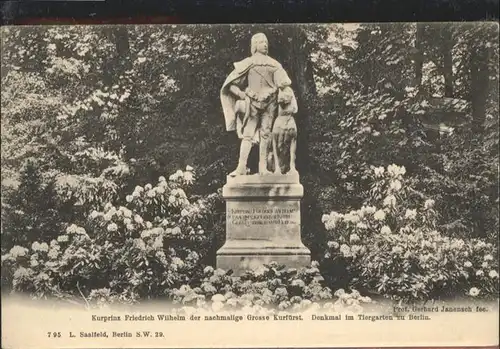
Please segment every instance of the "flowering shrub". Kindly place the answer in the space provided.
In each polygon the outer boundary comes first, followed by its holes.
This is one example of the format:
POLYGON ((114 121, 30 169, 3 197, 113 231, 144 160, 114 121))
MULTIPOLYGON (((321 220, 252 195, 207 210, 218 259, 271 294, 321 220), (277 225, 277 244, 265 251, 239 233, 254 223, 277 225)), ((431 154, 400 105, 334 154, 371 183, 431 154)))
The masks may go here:
POLYGON ((374 183, 370 192, 370 198, 360 209, 343 214, 334 212, 323 216, 323 222, 330 235, 326 259, 334 263, 340 263, 346 267, 351 286, 379 293, 392 298, 402 300, 434 299, 460 294, 468 296, 498 296, 498 251, 494 246, 479 239, 466 240, 445 236, 437 230, 436 221, 437 214, 433 208, 435 202, 431 199, 417 200, 404 178, 405 168, 392 165, 386 169, 382 167, 373 168, 374 183))
POLYGON ((221 269, 214 269, 209 266, 204 269, 204 278, 197 284, 186 284, 173 291, 173 302, 188 310, 195 308, 219 312, 240 310, 261 313, 271 313, 277 311, 296 311, 313 310, 322 308, 338 311, 353 311, 358 312, 362 310, 361 303, 371 303, 370 297, 362 297, 356 290, 349 294, 342 290, 336 292, 337 301, 333 302, 335 298, 329 288, 322 286, 317 262, 313 262, 309 267, 300 269, 288 268, 273 262, 256 270, 247 272, 240 277, 234 277, 221 269))
POLYGON ((71 293, 92 299, 131 301, 168 295, 170 289, 180 286, 201 272, 200 253, 207 241, 207 235, 201 225, 211 209, 213 198, 209 196, 195 201, 185 192, 194 179, 192 168, 188 167, 185 171, 178 171, 168 179, 161 177, 156 185, 137 186, 133 192, 127 196, 123 206, 107 203, 101 211, 92 211, 83 226, 69 225, 64 233, 49 243, 34 242, 31 246, 15 246, 6 254, 2 256, 3 281, 9 280, 14 291, 27 291, 35 297, 56 296, 71 293))

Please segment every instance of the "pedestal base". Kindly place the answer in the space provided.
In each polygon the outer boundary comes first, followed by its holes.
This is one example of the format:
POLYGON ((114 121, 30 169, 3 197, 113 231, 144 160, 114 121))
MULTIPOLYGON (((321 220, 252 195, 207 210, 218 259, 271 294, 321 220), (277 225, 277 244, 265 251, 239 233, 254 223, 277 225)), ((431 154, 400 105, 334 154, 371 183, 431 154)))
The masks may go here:
POLYGON ((228 177, 228 181, 223 190, 223 196, 226 201, 226 243, 217 253, 217 267, 226 270, 232 269, 235 275, 239 275, 245 271, 257 268, 273 261, 288 267, 300 268, 310 265, 310 252, 302 243, 300 233, 300 200, 303 195, 303 188, 299 181, 298 176, 276 175, 253 175, 249 176, 228 177))
POLYGON ((266 246, 266 241, 261 241, 255 240, 250 242, 253 246, 251 248, 244 245, 248 245, 245 240, 233 240, 227 242, 217 253, 217 267, 226 270, 232 269, 235 275, 240 275, 248 270, 254 270, 265 264, 269 264, 275 262, 293 268, 299 268, 311 265, 310 252, 305 246, 297 247, 290 247, 266 246))

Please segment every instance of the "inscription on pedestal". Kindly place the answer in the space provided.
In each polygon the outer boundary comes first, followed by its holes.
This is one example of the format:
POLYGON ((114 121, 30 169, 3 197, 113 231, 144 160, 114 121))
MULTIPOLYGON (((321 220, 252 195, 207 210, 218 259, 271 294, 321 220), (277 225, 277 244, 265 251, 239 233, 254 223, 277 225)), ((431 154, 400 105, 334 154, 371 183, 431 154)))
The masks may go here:
POLYGON ((296 218, 294 214, 298 212, 298 207, 289 208, 269 207, 263 206, 265 207, 258 207, 247 209, 243 209, 233 208, 228 210, 227 218, 232 225, 257 226, 276 224, 286 225, 289 224, 299 224, 295 219, 296 218))
POLYGON ((230 239, 250 239, 275 240, 282 239, 286 240, 295 239, 300 239, 300 204, 298 200, 291 200, 287 201, 227 201, 227 214, 226 218, 227 222, 227 237, 230 239))

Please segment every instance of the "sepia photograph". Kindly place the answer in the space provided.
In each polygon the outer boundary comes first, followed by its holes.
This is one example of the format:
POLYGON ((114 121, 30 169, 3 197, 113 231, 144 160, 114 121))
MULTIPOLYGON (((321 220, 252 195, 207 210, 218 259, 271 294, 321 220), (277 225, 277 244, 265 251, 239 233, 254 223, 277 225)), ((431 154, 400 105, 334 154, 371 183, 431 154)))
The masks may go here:
POLYGON ((1 28, 1 246, 2 348, 157 347, 382 346, 443 345, 498 345, 499 263, 499 27, 495 22, 451 23, 397 23, 170 25, 83 25, 7 26, 1 28))

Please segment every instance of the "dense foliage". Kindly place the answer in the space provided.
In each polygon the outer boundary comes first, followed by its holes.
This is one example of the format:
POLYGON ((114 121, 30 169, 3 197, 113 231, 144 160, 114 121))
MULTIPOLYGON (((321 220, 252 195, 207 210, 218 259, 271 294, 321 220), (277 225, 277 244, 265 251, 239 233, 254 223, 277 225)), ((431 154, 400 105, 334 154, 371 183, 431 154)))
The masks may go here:
POLYGON ((131 194, 127 196, 122 206, 115 206, 110 203, 106 204, 102 211, 92 210, 82 227, 75 224, 67 226, 65 232, 49 242, 35 240, 28 248, 17 245, 2 257, 3 276, 12 280, 12 287, 18 291, 29 291, 35 298, 79 292, 92 294, 103 288, 108 288, 123 300, 132 301, 154 297, 168 296, 171 289, 194 278, 202 265, 201 256, 207 254, 207 235, 201 225, 211 228, 207 218, 216 199, 212 195, 199 200, 185 192, 193 180, 192 168, 188 168, 185 172, 179 171, 172 175, 168 181, 161 176, 157 185, 137 186, 131 194))
POLYGON ((373 169, 374 182, 368 199, 361 208, 344 214, 333 212, 323 217, 324 225, 331 233, 327 251, 325 256, 330 262, 328 266, 338 270, 338 264, 345 268, 349 286, 397 299, 406 300, 448 299, 460 296, 465 297, 479 292, 485 297, 496 297, 499 291, 498 284, 498 251, 495 245, 476 238, 466 239, 446 236, 437 230, 435 204, 433 199, 422 200, 418 197, 412 198, 412 189, 404 176, 406 168, 391 165, 386 168, 378 167, 373 169))
MULTIPOLYGON (((258 305, 309 304, 320 296, 306 288, 352 289, 400 299, 431 299, 457 295, 490 296, 498 292, 498 232, 499 228, 498 163, 498 27, 493 24, 399 24, 386 25, 160 26, 63 26, 2 28, 2 148, 2 286, 39 297, 53 295, 129 301, 165 296, 185 303, 185 295, 234 299, 253 293, 258 305), (215 264, 215 252, 225 240, 225 207, 219 193, 227 174, 236 163, 238 142, 235 134, 225 132, 218 92, 233 63, 249 55, 249 36, 258 31, 264 31, 270 40, 270 53, 289 72, 299 104, 297 164, 305 190, 301 213, 302 237, 325 281, 309 281, 306 271, 288 275, 283 270, 278 282, 292 295, 290 299, 275 296, 275 276, 250 276, 214 285, 216 294, 202 287, 219 273, 206 275, 206 267, 215 264), (305 284, 302 294, 290 285, 298 278, 305 284), (160 177, 166 173, 178 173, 169 178, 160 177), (196 182, 191 166, 196 166, 196 182)), ((256 152, 252 152, 250 165, 255 167, 256 152)))

